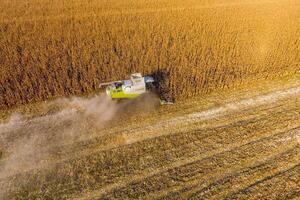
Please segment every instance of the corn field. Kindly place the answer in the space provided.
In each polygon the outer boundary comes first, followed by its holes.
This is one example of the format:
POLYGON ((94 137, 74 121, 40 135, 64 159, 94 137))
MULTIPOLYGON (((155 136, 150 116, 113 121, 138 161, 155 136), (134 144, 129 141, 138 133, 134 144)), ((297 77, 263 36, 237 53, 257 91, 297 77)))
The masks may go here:
POLYGON ((22 1, 12 0, 1 0, 0 9, 0 108, 5 108, 36 101, 40 101, 59 96, 75 95, 94 91, 98 86, 102 82, 127 78, 130 73, 139 72, 146 74, 152 74, 159 82, 161 92, 167 94, 175 99, 187 98, 207 93, 219 88, 232 88, 240 84, 295 73, 300 70, 300 5, 299 1, 285 0, 258 1, 242 0, 189 0, 185 1, 173 0, 143 0, 139 1, 129 0, 125 1, 119 0, 104 1, 96 0, 85 1, 79 0, 26 0, 22 1))

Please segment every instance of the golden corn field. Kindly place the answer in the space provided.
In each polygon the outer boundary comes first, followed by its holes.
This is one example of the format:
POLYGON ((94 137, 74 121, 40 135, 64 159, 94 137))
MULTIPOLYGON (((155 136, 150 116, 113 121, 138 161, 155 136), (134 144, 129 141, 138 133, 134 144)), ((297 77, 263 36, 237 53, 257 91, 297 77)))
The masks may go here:
POLYGON ((160 88, 162 93, 166 93, 177 100, 209 92, 217 88, 234 87, 239 84, 258 79, 265 79, 288 74, 292 74, 300 70, 300 3, 296 0, 189 0, 185 1, 175 0, 143 0, 139 1, 131 0, 113 0, 109 1, 91 0, 87 1, 79 0, 26 0, 22 1, 14 0, 0 0, 0 108, 5 108, 20 104, 48 99, 53 97, 86 93, 95 90, 100 82, 126 78, 131 72, 141 72, 145 74, 151 74, 160 81, 160 88))

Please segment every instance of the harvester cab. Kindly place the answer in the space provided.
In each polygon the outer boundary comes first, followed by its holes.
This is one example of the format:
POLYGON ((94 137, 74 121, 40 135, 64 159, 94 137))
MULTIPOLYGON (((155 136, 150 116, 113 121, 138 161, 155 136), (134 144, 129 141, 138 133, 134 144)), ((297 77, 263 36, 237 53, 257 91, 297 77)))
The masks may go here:
POLYGON ((137 97, 147 92, 153 88, 154 78, 150 76, 142 76, 141 73, 134 73, 136 74, 131 74, 130 79, 126 80, 116 81, 106 83, 102 83, 98 86, 101 87, 106 86, 106 94, 113 99, 132 99, 137 97))

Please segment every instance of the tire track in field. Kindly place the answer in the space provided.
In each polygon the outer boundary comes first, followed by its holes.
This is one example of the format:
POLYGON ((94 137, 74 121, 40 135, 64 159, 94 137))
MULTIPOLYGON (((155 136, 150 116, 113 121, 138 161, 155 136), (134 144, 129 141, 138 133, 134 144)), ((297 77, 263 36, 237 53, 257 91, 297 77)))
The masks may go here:
POLYGON ((167 120, 155 124, 151 124, 140 128, 124 130, 124 134, 128 135, 131 138, 127 144, 131 144, 135 142, 139 142, 143 140, 161 136, 163 135, 167 135, 169 127, 180 126, 185 126, 197 122, 210 120, 227 115, 233 114, 247 109, 251 109, 267 104, 272 104, 278 101, 283 100, 287 98, 297 98, 300 94, 300 87, 297 86, 283 90, 274 91, 263 95, 259 95, 255 97, 251 98, 247 98, 240 101, 231 102, 221 106, 212 108, 204 111, 196 112, 167 120), (162 129, 158 132, 154 132, 158 130, 158 129, 162 129))
MULTIPOLYGON (((295 104, 294 107, 290 107, 289 110, 281 111, 277 111, 271 114, 265 113, 259 115, 244 119, 241 120, 239 116, 238 119, 240 120, 221 124, 212 127, 204 128, 192 129, 193 136, 194 135, 200 133, 203 140, 206 137, 213 137, 215 136, 211 133, 216 133, 221 132, 229 127, 234 128, 232 127, 236 127, 245 126, 250 128, 254 124, 258 122, 262 123, 267 122, 268 122, 270 117, 273 116, 278 116, 282 115, 286 112, 293 112, 297 111, 298 105, 299 104, 295 104)), ((111 150, 116 150, 120 148, 126 149, 127 144, 123 145, 123 146, 111 149, 110 148, 106 150, 104 149, 100 149, 96 148, 95 150, 91 150, 90 148, 86 155, 85 152, 83 154, 79 152, 75 151, 74 156, 70 155, 69 159, 80 159, 80 157, 87 156, 95 153, 99 153, 111 150)), ((170 141, 174 135, 175 138, 179 137, 182 138, 178 140, 186 140, 184 134, 190 134, 189 130, 179 131, 177 130, 176 132, 172 133, 173 136, 168 136, 168 137, 170 141)), ((292 116, 296 116, 298 114, 297 113, 300 114, 300 111, 296 113, 288 114, 290 115, 285 117, 289 118, 292 116)), ((245 132, 244 136, 250 134, 241 129, 241 133, 245 132)), ((275 123, 271 122, 269 126, 273 127, 275 123)), ((64 152, 64 149, 61 149, 62 153, 66 153, 68 154, 70 152, 64 152)), ((61 162, 69 160, 67 158, 66 160, 61 160, 63 161, 61 162)), ((148 143, 146 139, 145 144, 147 144, 148 143)), ((164 138, 165 136, 163 137, 157 137, 160 138, 164 138)), ((258 125, 257 128, 261 128, 258 125)), ((238 133, 234 133, 235 136, 238 133)), ((195 139, 199 140, 199 137, 195 139)), ((83 147, 87 148, 89 147, 85 146, 83 147)), ((150 142, 152 141, 150 138, 150 142)), ((288 125, 287 123, 285 126, 288 125)), ((284 128, 284 126, 281 127, 284 128)), ((276 118, 278 117, 273 117, 276 118)), ((278 128, 280 127, 275 127, 278 128)))
POLYGON ((257 179, 256 175, 257 176, 268 176, 279 171, 284 170, 288 167, 299 163, 298 158, 300 151, 299 145, 297 146, 290 145, 286 148, 274 151, 269 156, 263 157, 261 159, 253 160, 245 165, 241 166, 237 165, 231 166, 227 169, 221 169, 215 174, 210 173, 205 175, 202 179, 196 180, 192 180, 192 183, 183 183, 181 187, 176 190, 172 189, 166 192, 164 190, 162 193, 152 197, 156 199, 175 199, 179 198, 192 199, 224 199, 224 196, 235 189, 243 186, 249 184, 252 180, 251 178, 257 179), (272 172, 268 172, 272 170, 272 172))
MULTIPOLYGON (((242 121, 254 119, 260 117, 269 115, 268 111, 269 112, 275 109, 278 110, 283 109, 286 103, 281 101, 279 105, 266 106, 266 107, 253 110, 254 109, 248 109, 231 114, 227 114, 215 119, 216 122, 213 125, 205 123, 201 125, 198 123, 204 122, 208 122, 208 120, 204 121, 199 120, 194 122, 185 126, 189 127, 192 125, 197 124, 199 130, 199 124, 203 130, 206 129, 216 128, 237 122, 242 121)), ((97 146, 97 151, 103 151, 108 150, 111 145, 111 149, 117 148, 125 145, 129 145, 132 143, 128 142, 114 143, 107 146, 107 142, 105 142, 107 148, 101 148, 99 145, 104 142, 106 137, 116 137, 119 135, 129 135, 128 139, 130 139, 130 135, 135 133, 139 134, 141 130, 146 129, 152 125, 144 125, 146 126, 132 127, 120 130, 114 129, 113 131, 109 130, 108 131, 104 130, 104 136, 92 138, 94 139, 92 140, 80 142, 76 145, 75 149, 70 149, 72 148, 71 144, 68 150, 72 151, 78 149, 78 146, 84 146, 85 148, 88 146, 97 146)), ((166 132, 166 134, 164 135, 175 134, 181 131, 176 128, 176 130, 173 125, 172 128, 168 127, 164 127, 161 129, 154 130, 157 132, 166 132), (170 131, 170 129, 174 129, 175 130, 170 131)), ((295 108, 297 108, 299 103, 295 102, 295 108)), ((184 126, 180 126, 181 129, 184 126)), ((283 113, 285 112, 279 111, 283 113)), ((150 123, 153 125, 154 123, 150 123)), ((294 109, 289 109, 292 110, 294 109)), ((162 136, 157 136, 160 137, 162 136)))
MULTIPOLYGON (((122 182, 110 185, 96 192, 92 192, 93 194, 93 198, 102 198, 108 193, 115 193, 121 188, 125 188, 125 190, 127 190, 129 185, 131 184, 135 185, 138 181, 139 182, 143 183, 145 180, 150 178, 151 177, 156 176, 164 172, 166 172, 175 168, 179 168, 186 165, 196 162, 200 162, 200 163, 205 159, 214 158, 217 154, 221 154, 224 152, 230 152, 230 154, 233 154, 236 150, 242 146, 248 145, 248 146, 253 144, 254 143, 260 142, 262 145, 264 140, 269 139, 273 144, 273 140, 272 142, 274 136, 267 136, 267 138, 259 138, 257 141, 257 138, 250 140, 243 141, 238 144, 235 143, 227 146, 227 147, 213 151, 208 152, 204 155, 197 155, 193 157, 191 157, 185 160, 181 160, 177 162, 171 163, 172 164, 166 166, 162 166, 161 168, 154 169, 153 171, 147 172, 142 173, 142 175, 133 176, 126 180, 126 178, 122 184, 122 182)), ((285 134, 285 132, 276 133, 278 137, 279 136, 283 134, 285 134)), ((85 197, 79 199, 86 199, 86 195, 85 197)), ((270 149, 266 149, 267 152, 270 149)), ((89 194, 87 196, 90 198, 89 194)), ((299 129, 299 127, 296 128, 299 129)), ((294 134, 296 133, 291 133, 294 134)), ((278 141, 281 142, 283 141, 278 141)))
MULTIPOLYGON (((50 165, 42 166, 33 166, 33 168, 27 170, 27 172, 37 168, 47 167, 48 168, 53 167, 61 162, 62 163, 69 161, 67 160, 76 159, 80 159, 80 157, 86 156, 90 155, 94 153, 98 153, 106 150, 100 149, 100 150, 95 147, 94 146, 95 150, 90 150, 91 147, 87 146, 88 145, 83 145, 82 148, 87 148, 82 152, 78 152, 82 149, 74 149, 74 153, 72 153, 68 150, 66 153, 64 149, 57 150, 66 155, 70 153, 72 154, 65 158, 58 161, 56 161, 49 166, 50 165)), ((240 116, 236 117, 236 119, 239 119, 239 121, 234 121, 226 124, 218 124, 212 127, 197 129, 197 130, 193 130, 194 132, 197 131, 205 132, 205 130, 211 131, 211 129, 218 129, 225 128, 231 126, 238 126, 245 125, 248 123, 254 123, 259 121, 263 119, 266 120, 269 115, 269 114, 263 112, 263 113, 259 115, 255 112, 255 116, 248 117, 248 114, 246 119, 244 119, 240 116)), ((284 114, 284 112, 289 112, 287 111, 279 111, 279 112, 272 113, 278 115, 284 114)), ((294 111, 298 107, 296 103, 294 108, 290 107, 290 111, 294 111)), ((182 132, 178 132, 178 130, 177 129, 177 133, 173 133, 171 134, 178 135, 183 134, 182 132)), ((269 109, 265 108, 263 109, 259 109, 259 111, 266 111, 269 109)), ((209 134, 205 134, 201 137, 207 136, 211 135, 209 134)), ((281 104, 279 107, 275 106, 278 108, 282 108, 281 104)), ((55 155, 56 155, 60 152, 56 152, 55 155)), ((62 155, 58 156, 62 158, 62 155)), ((25 173, 26 171, 22 172, 25 173)), ((187 130, 184 131, 187 132, 187 130)), ((101 143, 100 140, 99 143, 101 143)), ((104 142, 106 141, 101 141, 104 142)))
MULTIPOLYGON (((61 147, 57 146, 53 146, 52 149, 57 149, 55 152, 55 157, 49 157, 44 159, 39 162, 46 163, 47 164, 37 164, 26 170, 27 171, 38 168, 50 167, 52 165, 69 160, 74 156, 78 158, 82 156, 86 156, 86 155, 120 147, 120 146, 129 145, 132 143, 132 138, 139 141, 137 137, 140 139, 141 135, 138 131, 142 128, 138 128, 133 131, 139 136, 134 135, 131 133, 118 132, 107 134, 109 133, 101 133, 101 136, 96 137, 92 138, 88 141, 84 141, 71 145, 66 145, 61 147), (124 134, 126 137, 126 141, 123 140, 124 134), (90 148, 94 148, 96 150, 91 151, 90 148), (130 143, 127 141, 131 141, 130 143)), ((157 131, 158 133, 164 132, 164 135, 172 134, 178 132, 174 127, 170 131, 168 127, 163 127, 163 130, 157 131)), ((35 122, 40 122, 41 124, 44 120, 53 119, 49 116, 45 116, 41 118, 35 119, 29 121, 30 125, 33 126, 35 122)), ((269 109, 279 108, 279 106, 284 106, 284 101, 282 104, 276 105, 272 105, 270 108, 266 107, 262 109, 259 108, 258 111, 267 111, 269 109)), ((225 119, 229 114, 225 114, 220 117, 225 119)), ((237 111, 236 113, 242 115, 243 111, 237 111)), ((251 107, 244 110, 247 111, 251 111, 251 107)), ((260 115, 256 113, 257 111, 255 111, 255 115, 260 115)), ((186 126, 190 127, 192 123, 186 126)), ((64 112, 57 114, 65 114, 64 112)), ((141 137, 145 137, 144 133, 141 137)), ((141 139, 142 141, 148 137, 141 139)), ((150 140, 153 136, 151 134, 150 140)), ((22 121, 19 125, 23 123, 22 121)), ((39 152, 42 153, 42 150, 39 152)), ((74 114, 74 110, 72 113, 74 114)))
POLYGON ((226 116, 227 115, 231 115, 237 112, 241 112, 248 109, 253 109, 266 104, 272 104, 278 101, 283 100, 287 98, 295 98, 300 95, 300 87, 295 87, 284 90, 280 90, 262 95, 257 96, 253 98, 249 98, 239 101, 228 103, 222 106, 209 109, 205 111, 196 112, 179 117, 177 117, 154 124, 150 124, 150 125, 132 129, 126 129, 121 131, 122 136, 126 137, 126 144, 122 143, 114 143, 104 147, 103 150, 115 149, 121 146, 128 145, 138 142, 168 135, 173 133, 177 126, 178 127, 189 126, 193 123, 197 123, 206 121, 226 116))
MULTIPOLYGON (((131 134, 132 132, 139 133, 145 130, 156 130, 160 128, 168 128, 165 126, 183 125, 180 123, 191 124, 193 119, 196 122, 208 120, 218 117, 225 117, 233 113, 228 113, 224 112, 219 116, 213 116, 218 113, 216 112, 221 110, 225 111, 227 107, 234 107, 233 104, 242 105, 247 105, 247 102, 253 101, 253 99, 255 103, 258 100, 259 105, 263 99, 273 99, 272 96, 275 96, 275 101, 280 100, 283 96, 291 94, 294 91, 294 95, 300 95, 300 92, 295 91, 293 90, 297 87, 289 88, 283 90, 279 90, 264 94, 260 96, 263 98, 259 99, 260 95, 253 98, 246 98, 240 102, 238 101, 232 102, 218 107, 214 107, 204 111, 196 112, 193 111, 180 117, 174 117, 170 119, 163 119, 161 122, 157 123, 157 121, 145 125, 141 127, 140 125, 134 127, 130 126, 121 130, 121 131, 117 129, 105 130, 100 131, 103 132, 107 135, 122 133, 131 134)), ((48 129, 63 128, 63 123, 67 123, 71 122, 78 111, 74 108, 69 109, 65 109, 59 112, 52 115, 48 115, 34 118, 27 120, 22 120, 18 119, 14 120, 10 123, 4 124, 0 124, 0 134, 1 138, 5 138, 5 141, 9 140, 13 140, 12 137, 16 139, 16 136, 23 136, 27 134, 30 129, 40 128, 37 126, 41 125, 40 129, 46 128, 48 129), (47 127, 47 123, 52 120, 55 127, 47 127), (58 121, 55 119, 60 119, 64 119, 58 121), (18 132, 17 135, 13 132, 18 132)), ((244 106, 246 107, 239 110, 233 110, 234 113, 241 113, 254 108, 250 103, 250 106, 244 106)), ((89 139, 91 140, 100 136, 96 136, 89 139)), ((273 105, 270 109, 274 108, 273 105)), ((83 143, 87 143, 84 140, 83 143)), ((265 102, 266 104, 269 102, 265 102)))
MULTIPOLYGON (((46 176, 57 176, 57 174, 61 174, 59 180, 49 180, 49 182, 39 184, 47 184, 43 186, 38 185, 37 187, 50 188, 56 188, 58 184, 65 189, 69 187, 72 192, 71 186, 68 186, 69 182, 62 184, 60 179, 70 179, 70 174, 64 177, 66 175, 63 169, 71 170, 70 173, 75 174, 82 174, 82 170, 86 167, 93 171, 99 169, 102 175, 96 179, 100 182, 96 183, 92 183, 90 187, 95 187, 100 184, 108 183, 112 181, 118 181, 122 177, 126 175, 125 179, 132 174, 137 173, 142 170, 147 169, 154 169, 160 166, 162 167, 165 165, 185 156, 199 154, 193 151, 207 152, 209 149, 213 150, 220 147, 215 139, 211 138, 208 142, 215 145, 211 146, 207 144, 201 149, 202 144, 194 145, 194 149, 190 146, 184 146, 185 143, 179 144, 183 139, 186 141, 196 141, 198 133, 196 131, 191 138, 184 138, 188 135, 185 134, 181 136, 181 139, 171 136, 168 138, 161 138, 161 140, 156 140, 144 141, 147 143, 136 144, 133 146, 122 149, 117 149, 113 151, 106 152, 105 154, 93 155, 83 159, 78 160, 74 160, 70 163, 61 163, 46 176), (173 140, 176 144, 169 146, 163 146, 162 150, 161 144, 167 143, 170 144, 167 140, 173 140), (107 176, 106 171, 107 167, 109 167, 108 172, 111 179, 103 179, 103 176, 107 176), (149 157, 153 154, 157 154, 157 158, 149 157), (167 160, 162 159, 165 157, 171 158, 167 160), (115 158, 119 163, 114 163, 115 158), (137 149, 140 154, 136 154, 137 149), (119 176, 118 172, 123 172, 119 176), (139 157, 139 161, 135 159, 139 157), (176 149, 172 148, 173 145, 176 149)), ((21 175, 12 179, 13 180, 19 179, 28 180, 30 184, 44 179, 43 173, 38 173, 33 175, 30 174, 26 175, 21 175)), ((242 126, 236 123, 236 128, 233 128, 232 133, 235 133, 236 140, 246 140, 246 138, 241 138, 238 134, 248 135, 253 133, 245 131, 239 132, 237 128, 242 126)), ((267 134, 268 127, 278 123, 270 121, 268 126, 262 119, 261 123, 267 126, 256 125, 263 129, 261 134, 267 134)), ((226 136, 228 127, 224 127, 219 129, 220 134, 226 136)), ((298 114, 288 113, 289 117, 283 121, 287 121, 291 116, 295 116, 298 114)), ((285 124, 283 122, 282 127, 286 128, 289 123, 285 124)), ((213 137, 216 135, 207 133, 207 136, 213 137)), ((87 180, 93 180, 94 175, 90 174, 91 177, 87 180)), ((228 142, 223 145, 225 145, 233 139, 228 137, 228 142)), ((74 191, 80 191, 79 187, 74 191)), ((252 127, 251 122, 248 128, 252 127)), ((85 182, 84 179, 78 182, 85 182)), ((278 127, 273 130, 279 129, 278 127)), ((59 191, 53 191, 54 193, 59 191)))
POLYGON ((266 177, 238 191, 232 194, 227 196, 226 199, 262 199, 266 198, 271 199, 289 199, 297 197, 300 198, 300 186, 299 188, 300 180, 300 163, 298 162, 297 164, 284 168, 276 173, 266 177))
MULTIPOLYGON (((269 108, 264 108, 255 112, 267 112, 265 113, 253 113, 246 116, 244 112, 236 113, 233 115, 226 115, 227 118, 220 118, 212 125, 206 124, 196 124, 192 123, 185 127, 181 126, 179 130, 177 126, 163 128, 163 130, 158 129, 154 132, 164 132, 164 135, 153 137, 145 138, 140 140, 136 140, 136 142, 141 142, 146 140, 150 140, 154 138, 158 138, 163 137, 170 135, 182 134, 184 129, 184 132, 199 130, 200 131, 210 130, 211 129, 224 127, 236 124, 241 124, 244 122, 253 120, 258 121, 258 118, 262 119, 266 119, 270 114, 266 111, 270 111, 275 108, 283 108, 283 104, 278 106, 276 106, 269 108), (232 120, 229 120, 230 117, 232 117, 232 120), (191 126, 197 126, 197 128, 193 127, 191 126)), ((133 139, 131 138, 137 139, 133 133, 139 134, 138 130, 132 133, 127 133, 122 131, 118 131, 113 134, 108 135, 108 138, 118 138, 122 139, 118 142, 114 140, 112 142, 108 142, 108 139, 104 136, 105 137, 96 138, 88 142, 84 142, 84 145, 82 145, 85 149, 83 150, 84 152, 78 154, 78 146, 76 146, 76 149, 69 149, 68 152, 73 153, 70 151, 75 151, 78 157, 103 151, 108 151, 108 150, 120 148, 125 146, 134 144, 133 139), (92 151, 88 148, 94 148, 92 151), (104 146, 100 146, 103 142, 104 146)), ((278 112, 282 114, 286 113, 284 112, 294 111, 294 107, 292 109, 278 112)), ((145 134, 140 136, 145 137, 145 134)), ((297 105, 295 108, 299 107, 297 105)))
POLYGON ((228 199, 232 199, 230 194, 235 192, 236 190, 240 191, 239 188, 248 187, 249 184, 252 185, 255 185, 262 180, 267 179, 276 175, 291 168, 291 166, 298 165, 299 163, 300 149, 300 145, 296 143, 297 145, 289 149, 289 145, 283 149, 287 149, 284 153, 275 155, 273 155, 272 159, 266 159, 258 160, 253 165, 238 169, 239 170, 233 170, 232 173, 226 174, 216 178, 216 179, 207 186, 201 189, 200 190, 196 184, 192 190, 188 191, 185 195, 190 198, 195 199, 203 198, 228 199), (254 182, 253 184, 250 182, 254 182))
MULTIPOLYGON (((216 178, 214 173, 229 173, 228 170, 234 172, 241 168, 240 165, 247 162, 252 164, 258 162, 253 158, 264 158, 268 156, 272 159, 273 154, 284 152, 291 146, 293 150, 296 144, 285 142, 283 142, 283 145, 288 145, 283 150, 275 147, 272 145, 282 143, 281 138, 285 138, 285 135, 278 135, 274 137, 266 138, 260 141, 256 141, 218 154, 213 155, 210 157, 180 166, 163 173, 150 177, 148 177, 137 182, 132 183, 120 189, 111 192, 109 198, 140 198, 140 196, 121 196, 125 194, 129 191, 139 191, 141 188, 148 193, 156 191, 156 193, 168 193, 175 189, 177 190, 181 187, 182 190, 190 185, 189 188, 200 183, 205 184, 216 178), (258 150, 258 155, 252 152, 254 149, 258 150), (165 183, 168 188, 163 188, 165 183), (147 192, 147 186, 151 188, 147 192), (173 185, 169 183, 173 181, 173 185), (151 183, 150 184, 151 180, 155 182, 151 183), (251 148, 253 147, 259 147, 257 148, 251 148), (242 154, 246 156, 241 156, 242 154), (263 151, 259 149, 263 149, 263 151)), ((154 194, 153 195, 145 197, 149 199, 156 199, 158 196, 154 194)), ((180 189, 178 193, 183 193, 180 189)), ((298 133, 290 133, 294 135, 298 133)), ((300 149, 297 152, 299 155, 300 149)), ((174 200, 174 197, 170 198, 174 200)))
MULTIPOLYGON (((134 142, 139 142, 143 140, 170 134, 167 130, 171 127, 178 126, 189 126, 190 124, 209 120, 228 116, 236 113, 240 113, 251 110, 265 104, 270 105, 279 101, 283 100, 292 96, 300 96, 300 87, 294 87, 283 90, 279 90, 271 92, 252 98, 247 98, 240 101, 234 101, 218 107, 214 107, 205 111, 195 112, 178 117, 173 117, 170 119, 165 119, 157 123, 157 121, 151 123, 147 125, 142 126, 130 127, 124 129, 118 130, 113 129, 111 130, 104 130, 102 135, 115 135, 120 134, 127 135, 132 139, 126 144, 130 144, 134 142), (140 138, 141 134, 144 138, 140 138), (134 138, 138 138, 139 135, 139 138, 134 140, 134 138)), ((111 146, 113 148, 117 148, 119 144, 116 144, 111 146)), ((271 106, 270 110, 271 109, 276 107, 271 106)), ((94 136, 92 139, 96 139, 94 136)), ((106 147, 105 150, 109 150, 106 147)))
MULTIPOLYGON (((280 130, 287 130, 292 127, 299 124, 299 106, 297 103, 294 108, 287 106, 290 109, 281 110, 268 119, 260 119, 259 121, 251 119, 244 123, 238 122, 233 127, 231 123, 224 126, 205 130, 201 129, 192 133, 193 137, 191 137, 191 132, 177 133, 168 132, 167 135, 159 135, 155 137, 141 138, 132 142, 133 143, 119 145, 114 148, 109 147, 99 153, 92 152, 92 154, 81 158, 78 160, 74 159, 67 162, 59 163, 54 169, 50 169, 50 174, 46 175, 55 177, 58 171, 61 176, 54 180, 49 180, 41 173, 34 174, 20 175, 20 177, 13 177, 13 181, 17 179, 28 178, 29 184, 36 183, 37 191, 43 188, 55 192, 60 192, 59 187, 65 186, 64 190, 70 192, 77 192, 83 189, 96 189, 102 185, 117 184, 123 184, 123 181, 129 181, 128 177, 150 172, 156 169, 162 169, 176 162, 184 157, 189 157, 198 156, 203 153, 208 154, 214 151, 227 151, 225 146, 230 145, 234 141, 245 142, 257 137, 261 137, 280 130), (78 176, 83 172, 87 172, 90 177, 88 179, 82 178, 83 182, 91 180, 96 182, 92 183, 90 182, 83 186, 72 185, 72 180, 60 168, 65 168, 70 171, 73 175, 78 176), (93 178, 95 169, 100 176, 104 169, 112 173, 108 176, 105 174, 109 179, 103 179, 104 183, 99 183, 101 176, 97 180, 93 178), (250 130, 260 130, 253 137, 249 137, 254 133, 250 130), (47 181, 38 184, 41 179, 46 179, 47 181), (198 137, 197 134, 203 134, 204 137, 198 137), (232 138, 224 137, 226 133, 232 138), (167 144, 163 148, 159 146, 167 144), (64 181, 60 178, 67 178, 64 181), (154 160, 152 154, 158 154, 154 156, 154 160), (177 138, 172 140, 173 136, 177 138), (248 130, 240 130, 244 128, 248 130), (216 134, 221 137, 219 139, 216 134), (118 159, 116 163, 114 159, 118 159), (95 163, 100 165, 93 165, 95 163)), ((232 114, 239 112, 243 109, 257 108, 267 103, 267 101, 264 104, 256 106, 250 103, 250 107, 242 106, 242 109, 233 110, 232 114)), ((171 125, 158 128, 152 131, 164 131, 169 129, 175 125, 171 123, 171 125)), ((204 120, 210 121, 210 120, 222 117, 231 113, 225 111, 225 113, 204 120)), ((287 97, 296 98, 295 90, 291 95, 283 98, 276 98, 275 102, 286 99, 287 97)), ((191 124, 201 122, 201 118, 197 117, 195 120, 185 124, 188 126, 191 124)), ((66 198, 71 193, 62 194, 61 192, 62 197, 66 198)), ((183 127, 181 123, 177 128, 183 127)), ((32 193, 36 194, 33 188, 32 193)))

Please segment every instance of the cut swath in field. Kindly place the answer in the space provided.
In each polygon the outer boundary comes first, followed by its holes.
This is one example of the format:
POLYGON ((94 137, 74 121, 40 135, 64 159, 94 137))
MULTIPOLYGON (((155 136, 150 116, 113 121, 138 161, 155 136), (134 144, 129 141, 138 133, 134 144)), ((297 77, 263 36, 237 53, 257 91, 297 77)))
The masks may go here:
MULTIPOLYGON (((224 112, 209 118, 193 118, 190 122, 186 121, 174 120, 178 123, 167 123, 156 126, 150 131, 143 131, 142 127, 138 128, 138 124, 132 124, 104 129, 99 135, 78 143, 64 145, 52 152, 54 156, 51 165, 34 168, 1 179, 1 183, 8 197, 23 197, 42 198, 46 196, 50 198, 73 198, 78 197, 83 199, 96 198, 140 198, 144 197, 155 198, 170 198, 196 195, 211 197, 218 195, 224 197, 228 195, 238 195, 239 191, 269 176, 273 176, 298 163, 299 149, 296 138, 299 136, 300 116, 298 94, 289 91, 295 91, 296 85, 281 90, 278 90, 261 95, 253 94, 252 99, 247 91, 248 98, 262 103, 245 104, 246 99, 233 101, 241 108, 224 112), (114 144, 115 138, 124 137, 124 129, 128 136, 114 144), (236 184, 236 190, 229 185, 232 183, 236 184), (7 187, 14 185, 23 186, 17 188, 7 187), (221 188, 225 188, 222 193, 216 192, 221 188), (272 94, 272 98, 266 98, 272 94), (284 98, 281 94, 287 94, 284 98), (262 102, 260 99, 268 99, 262 102)), ((204 112, 195 107, 195 111, 184 114, 189 117, 204 112)), ((171 117, 163 119, 167 122, 178 117, 174 113, 171 117)), ((147 127, 156 121, 143 122, 143 127, 147 127)), ((228 102, 218 107, 225 107, 233 103, 228 102)), ((291 189, 284 195, 292 195, 291 189)), ((161 121, 157 117, 156 122, 161 121)))

